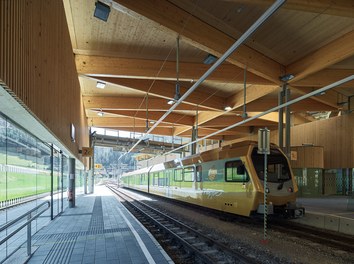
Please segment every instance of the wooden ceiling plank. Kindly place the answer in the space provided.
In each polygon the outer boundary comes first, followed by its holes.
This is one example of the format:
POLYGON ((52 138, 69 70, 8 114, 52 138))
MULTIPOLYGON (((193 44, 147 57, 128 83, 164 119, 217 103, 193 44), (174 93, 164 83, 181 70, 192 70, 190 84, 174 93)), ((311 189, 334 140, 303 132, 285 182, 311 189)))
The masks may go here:
POLYGON ((310 54, 290 65, 286 66, 286 72, 294 75, 295 77, 289 83, 295 82, 304 78, 310 75, 328 67, 349 57, 354 55, 354 30, 348 33, 331 42, 314 52, 310 54))
MULTIPOLYGON (((324 69, 320 71, 310 75, 305 78, 291 83, 292 86, 301 87, 315 87, 320 88, 340 80, 354 73, 352 69, 324 69)), ((346 88, 350 88, 354 86, 354 82, 352 81, 353 82, 348 82, 342 85, 341 87, 346 88)))
MULTIPOLYGON (((337 1, 329 0, 289 0, 281 7, 285 9, 293 10, 323 14, 347 17, 354 17, 354 5, 352 1, 344 0, 335 0, 337 1)), ((240 3, 248 3, 252 2, 252 4, 269 6, 268 5, 274 4, 274 0, 251 0, 253 1, 247 0, 222 0, 225 1, 240 3)))
MULTIPOLYGON (((231 37, 193 16, 187 12, 173 4, 165 0, 138 0, 134 1, 126 0, 114 0, 114 1, 139 14, 162 25, 167 28, 181 35, 183 39, 192 45, 200 49, 220 57, 236 40, 231 37)), ((246 64, 249 71, 275 83, 279 83, 279 77, 284 70, 283 66, 270 58, 245 45, 241 45, 227 60, 231 63, 243 69, 246 64)))
MULTIPOLYGON (((94 56, 82 55, 76 54, 75 59, 76 67, 79 74, 101 77, 116 77, 139 78, 146 79, 169 80, 176 80, 176 63, 171 61, 153 60, 130 58, 123 58, 103 56, 94 56)), ((228 63, 224 63, 208 77, 208 80, 217 81, 222 81, 243 82, 243 70, 236 66, 228 63)), ((181 81, 190 81, 199 79, 211 66, 202 63, 180 62, 179 67, 179 77, 181 81)), ((270 84, 271 82, 249 72, 248 76, 248 80, 253 83, 262 84, 270 84)))

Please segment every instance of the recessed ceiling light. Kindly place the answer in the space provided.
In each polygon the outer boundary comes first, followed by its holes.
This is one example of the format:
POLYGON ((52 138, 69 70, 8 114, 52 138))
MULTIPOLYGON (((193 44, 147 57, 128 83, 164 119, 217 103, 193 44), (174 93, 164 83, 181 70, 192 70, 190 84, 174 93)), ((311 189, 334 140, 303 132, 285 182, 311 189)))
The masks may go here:
POLYGON ((106 85, 106 83, 98 81, 97 80, 96 87, 96 88, 100 89, 104 89, 106 85))
POLYGON ((229 106, 225 106, 224 109, 226 111, 231 111, 233 109, 229 106))
POLYGON ((156 122, 152 120, 150 120, 150 124, 155 124, 156 122))
POLYGON ((110 6, 99 1, 98 0, 95 4, 94 17, 95 17, 103 21, 107 22, 110 11, 110 6))
POLYGON ((97 113, 97 115, 102 117, 104 114, 105 113, 101 111, 97 113))

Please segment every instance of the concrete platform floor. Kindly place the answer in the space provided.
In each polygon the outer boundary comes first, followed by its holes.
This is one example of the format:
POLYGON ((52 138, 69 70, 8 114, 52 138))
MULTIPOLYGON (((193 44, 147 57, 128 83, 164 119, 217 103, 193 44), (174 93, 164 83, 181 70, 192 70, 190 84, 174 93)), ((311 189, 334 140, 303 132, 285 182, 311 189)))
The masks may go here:
POLYGON ((122 263, 126 264, 131 263, 173 263, 173 262, 153 237, 124 207, 113 195, 106 187, 95 187, 95 194, 82 196, 77 199, 75 208, 67 208, 63 214, 55 219, 47 226, 38 232, 33 238, 33 247, 37 249, 30 259, 28 263, 32 264, 45 263, 68 263, 72 264, 85 263, 122 263))

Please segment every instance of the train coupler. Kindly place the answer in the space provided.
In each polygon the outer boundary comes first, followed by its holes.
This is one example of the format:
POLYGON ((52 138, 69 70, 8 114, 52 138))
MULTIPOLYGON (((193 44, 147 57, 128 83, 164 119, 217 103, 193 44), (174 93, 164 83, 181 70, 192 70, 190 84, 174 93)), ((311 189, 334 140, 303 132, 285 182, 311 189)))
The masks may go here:
POLYGON ((284 208, 284 216, 287 218, 291 218, 293 219, 303 217, 305 214, 305 208, 303 207, 297 207, 297 206, 293 204, 290 204, 284 208))

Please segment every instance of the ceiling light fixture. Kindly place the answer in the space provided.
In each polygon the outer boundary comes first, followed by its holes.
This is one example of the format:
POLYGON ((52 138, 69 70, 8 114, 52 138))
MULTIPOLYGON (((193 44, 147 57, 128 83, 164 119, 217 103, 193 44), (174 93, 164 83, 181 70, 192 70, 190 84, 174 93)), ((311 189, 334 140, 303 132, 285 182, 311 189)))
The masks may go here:
POLYGON ((290 73, 291 74, 286 74, 282 76, 279 77, 280 80, 284 82, 287 82, 291 80, 295 77, 294 75, 290 73))
POLYGON ((103 21, 107 22, 110 11, 110 6, 106 4, 99 1, 98 0, 95 4, 94 17, 95 17, 103 21))
POLYGON ((102 110, 101 108, 99 112, 97 112, 97 115, 102 117, 103 115, 104 117, 104 112, 102 110))
POLYGON ((96 88, 100 89, 104 89, 106 85, 106 83, 98 81, 97 80, 96 87, 96 88))
POLYGON ((224 109, 226 111, 231 111, 233 109, 229 106, 225 106, 224 109))
POLYGON ((204 64, 209 65, 214 63, 215 61, 216 63, 217 57, 211 54, 208 54, 205 58, 203 62, 204 64))

